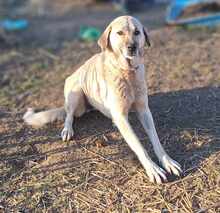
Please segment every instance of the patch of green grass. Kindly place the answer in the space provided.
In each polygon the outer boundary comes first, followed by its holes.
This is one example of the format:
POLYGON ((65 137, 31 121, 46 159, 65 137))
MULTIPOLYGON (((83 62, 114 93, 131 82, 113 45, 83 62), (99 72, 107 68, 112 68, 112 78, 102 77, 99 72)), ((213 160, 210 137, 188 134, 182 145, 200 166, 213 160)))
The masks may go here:
POLYGON ((26 92, 31 92, 31 93, 35 92, 44 84, 45 80, 42 78, 36 75, 31 75, 33 76, 26 77, 22 79, 16 80, 14 79, 7 85, 0 90, 0 101, 2 105, 7 106, 12 106, 16 105, 16 98, 26 92))
POLYGON ((12 104, 11 99, 9 96, 9 92, 7 88, 6 89, 5 87, 1 89, 0 92, 0 99, 1 105, 7 106, 12 104))
POLYGON ((36 76, 30 76, 30 77, 23 81, 24 82, 20 82, 15 86, 15 90, 20 93, 20 92, 24 92, 28 90, 34 91, 35 90, 41 86, 43 82, 43 79, 36 76))

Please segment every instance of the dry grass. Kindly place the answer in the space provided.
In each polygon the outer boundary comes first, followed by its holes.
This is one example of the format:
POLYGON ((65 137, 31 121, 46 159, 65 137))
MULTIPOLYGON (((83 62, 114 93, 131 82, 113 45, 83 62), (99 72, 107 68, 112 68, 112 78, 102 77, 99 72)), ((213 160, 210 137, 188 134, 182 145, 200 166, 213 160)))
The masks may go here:
MULTIPOLYGON (((47 108, 61 105, 63 101, 62 92, 64 80, 73 70, 68 67, 74 67, 98 50, 96 44, 84 44, 74 41, 64 42, 60 49, 41 46, 35 47, 5 48, 0 57, 1 87, 0 100, 1 104, 0 113, 0 209, 4 212, 143 212, 151 213, 168 212, 186 213, 191 212, 201 212, 215 213, 220 211, 220 148, 219 144, 220 96, 219 52, 220 44, 219 40, 220 34, 218 29, 211 32, 207 29, 202 31, 165 28, 152 32, 153 46, 146 54, 147 78, 150 95, 150 104, 161 140, 168 153, 182 164, 184 173, 180 179, 169 176, 169 182, 161 185, 155 185, 149 182, 140 164, 110 121, 97 112, 90 113, 77 120, 74 125, 76 136, 75 140, 65 143, 61 141, 59 135, 63 123, 55 123, 40 129, 33 129, 25 125, 21 119, 26 107, 31 106, 39 108, 47 108)), ((131 121, 138 135, 155 161, 156 159, 140 125, 132 113, 131 121)))

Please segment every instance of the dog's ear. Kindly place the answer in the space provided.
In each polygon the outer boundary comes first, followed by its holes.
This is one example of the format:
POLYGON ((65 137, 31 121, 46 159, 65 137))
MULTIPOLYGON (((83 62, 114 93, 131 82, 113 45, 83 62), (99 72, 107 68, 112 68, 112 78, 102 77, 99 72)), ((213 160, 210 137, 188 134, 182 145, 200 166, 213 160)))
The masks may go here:
POLYGON ((111 26, 108 26, 100 37, 98 41, 98 45, 100 46, 102 51, 106 50, 106 49, 110 48, 110 41, 109 37, 111 32, 111 26))
POLYGON ((143 26, 143 30, 145 38, 146 43, 150 48, 151 44, 147 33, 147 31, 143 26))

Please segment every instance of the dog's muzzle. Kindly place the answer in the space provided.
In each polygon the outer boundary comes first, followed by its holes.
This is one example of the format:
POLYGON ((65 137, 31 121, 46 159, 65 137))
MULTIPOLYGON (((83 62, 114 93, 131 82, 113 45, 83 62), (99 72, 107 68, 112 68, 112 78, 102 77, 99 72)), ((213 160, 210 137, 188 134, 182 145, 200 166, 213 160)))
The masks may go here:
POLYGON ((127 50, 129 56, 135 56, 137 51, 137 46, 134 44, 132 44, 128 46, 127 48, 128 52, 127 50))

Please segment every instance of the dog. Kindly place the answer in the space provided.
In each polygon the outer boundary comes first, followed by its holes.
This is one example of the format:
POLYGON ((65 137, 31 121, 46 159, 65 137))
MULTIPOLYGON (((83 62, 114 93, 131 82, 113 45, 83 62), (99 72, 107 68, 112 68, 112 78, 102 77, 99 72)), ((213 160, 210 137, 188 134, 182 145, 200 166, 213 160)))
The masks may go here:
POLYGON ((148 101, 147 88, 145 80, 144 51, 145 44, 150 46, 150 42, 147 31, 137 19, 131 16, 120 16, 111 22, 98 40, 98 44, 101 48, 101 52, 93 56, 87 61, 77 70, 65 80, 64 92, 65 102, 64 107, 41 112, 35 113, 33 109, 29 109, 23 117, 25 122, 30 125, 37 126, 42 126, 47 123, 52 122, 55 120, 65 119, 64 127, 61 134, 63 141, 68 141, 74 136, 73 125, 74 117, 81 117, 87 110, 87 102, 113 121, 129 146, 137 156, 144 168, 151 182, 161 183, 167 181, 165 170, 178 176, 182 172, 180 164, 171 158, 166 152, 162 146, 158 137, 151 112, 148 105, 148 101), (160 167, 152 161, 133 130, 128 120, 128 115, 131 110, 136 111, 138 118, 149 137, 156 155, 164 169, 160 167))

